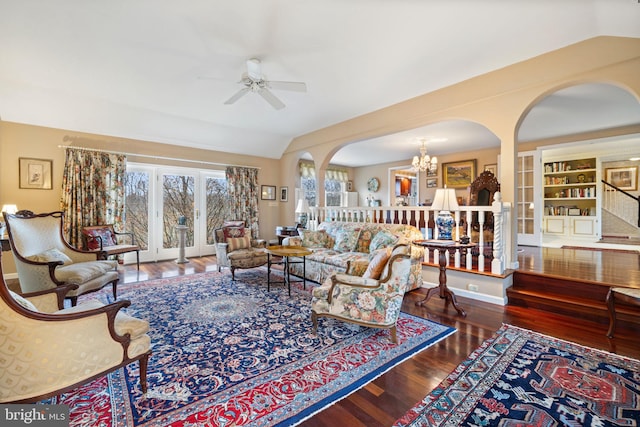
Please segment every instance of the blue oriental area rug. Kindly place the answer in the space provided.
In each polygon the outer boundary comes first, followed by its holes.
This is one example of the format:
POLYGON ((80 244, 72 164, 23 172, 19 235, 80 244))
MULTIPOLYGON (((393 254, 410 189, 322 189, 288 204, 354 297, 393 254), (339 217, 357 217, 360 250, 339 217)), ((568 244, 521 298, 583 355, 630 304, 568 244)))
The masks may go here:
MULTIPOLYGON (((231 281, 230 274, 216 272, 136 283, 119 287, 119 298, 132 300, 132 305, 126 310, 129 314, 149 320, 153 354, 148 367, 148 393, 144 396, 140 391, 138 365, 132 364, 64 395, 52 403, 69 404, 72 426, 287 426, 295 425, 363 386, 402 361, 453 333, 454 329, 424 319, 402 314, 398 322, 398 344, 390 343, 389 331, 362 327, 330 319, 320 319, 317 336, 312 334, 310 315, 310 282, 306 289, 293 288, 291 297, 282 286, 266 291, 266 268, 236 271, 236 282, 231 281)), ((96 295, 105 303, 112 299, 106 289, 96 295)), ((95 293, 82 298, 97 298, 95 293)))
POLYGON ((489 339, 440 384, 436 389, 395 423, 393 427, 446 426, 502 426, 506 427, 543 426, 590 426, 595 427, 640 425, 640 361, 589 348, 508 325, 504 325, 493 338, 489 339))

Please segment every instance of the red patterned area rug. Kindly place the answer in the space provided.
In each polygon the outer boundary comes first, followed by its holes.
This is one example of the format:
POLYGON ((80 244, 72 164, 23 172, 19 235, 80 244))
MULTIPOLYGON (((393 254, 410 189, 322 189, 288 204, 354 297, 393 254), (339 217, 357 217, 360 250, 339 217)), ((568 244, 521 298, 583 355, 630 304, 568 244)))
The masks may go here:
POLYGON ((619 356, 504 324, 494 337, 488 340, 460 365, 429 395, 395 423, 393 427, 442 426, 502 426, 506 427, 527 426, 640 426, 640 361, 619 356))
MULTIPOLYGON (((311 333, 309 283, 306 290, 295 286, 290 296, 282 286, 266 289, 266 269, 236 271, 236 282, 231 281, 230 274, 217 272, 143 282, 119 287, 119 298, 133 301, 127 313, 150 321, 153 354, 148 369, 148 391, 145 396, 140 390, 138 364, 133 364, 68 393, 52 403, 69 404, 72 426, 287 426, 295 425, 363 386, 402 361, 453 333, 455 329, 403 313, 398 322, 398 344, 391 344, 388 331, 363 327, 329 319, 320 319, 317 336, 311 333)), ((98 293, 99 298, 108 303, 110 290, 98 293)))

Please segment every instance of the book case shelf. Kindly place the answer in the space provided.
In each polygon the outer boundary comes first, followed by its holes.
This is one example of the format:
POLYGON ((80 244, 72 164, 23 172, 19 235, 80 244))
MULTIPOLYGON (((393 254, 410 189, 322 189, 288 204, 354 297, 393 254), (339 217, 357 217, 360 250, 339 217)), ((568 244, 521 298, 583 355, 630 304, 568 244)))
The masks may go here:
POLYGON ((593 238, 597 235, 596 225, 598 213, 597 208, 597 169, 595 156, 590 158, 566 159, 555 161, 544 161, 543 166, 543 200, 544 204, 543 221, 543 232, 546 237, 567 238, 593 238))

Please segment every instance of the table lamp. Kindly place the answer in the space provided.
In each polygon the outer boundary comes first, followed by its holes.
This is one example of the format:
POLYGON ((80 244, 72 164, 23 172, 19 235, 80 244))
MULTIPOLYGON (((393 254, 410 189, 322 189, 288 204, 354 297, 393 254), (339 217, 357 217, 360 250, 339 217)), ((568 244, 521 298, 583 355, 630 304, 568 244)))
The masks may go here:
POLYGON ((452 230, 455 223, 455 220, 449 211, 456 210, 459 208, 455 191, 454 189, 443 188, 445 189, 437 189, 435 194, 434 201, 432 205, 433 210, 438 211, 438 215, 435 221, 438 231, 438 239, 443 240, 452 240, 452 230))
POLYGON ((301 227, 306 228, 307 218, 307 213, 309 209, 308 201, 304 198, 300 198, 298 202, 295 212, 298 216, 298 222, 303 226, 301 227))
MULTIPOLYGON (((5 212, 8 214, 15 214, 18 210, 16 205, 14 204, 4 204, 0 212, 4 213, 5 212)), ((6 228, 5 224, 3 220, 3 217, 0 213, 0 238, 4 238, 5 232, 6 232, 6 228)))

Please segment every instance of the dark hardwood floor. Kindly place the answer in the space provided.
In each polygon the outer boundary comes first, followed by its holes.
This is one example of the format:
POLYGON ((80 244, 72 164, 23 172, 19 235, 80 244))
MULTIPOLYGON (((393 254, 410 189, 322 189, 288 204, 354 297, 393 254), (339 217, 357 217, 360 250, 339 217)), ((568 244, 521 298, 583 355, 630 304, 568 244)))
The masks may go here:
MULTIPOLYGON (((491 337, 501 324, 506 323, 640 360, 640 330, 633 325, 619 328, 614 339, 608 339, 605 335, 607 327, 605 323, 552 313, 535 309, 511 306, 498 306, 458 296, 458 302, 468 312, 466 317, 459 316, 455 309, 438 298, 432 298, 423 308, 414 304, 423 297, 425 290, 416 290, 405 295, 403 311, 457 328, 456 333, 398 365, 366 386, 304 422, 303 426, 337 426, 364 427, 389 426, 434 388, 486 339, 491 337)), ((605 255, 577 253, 573 251, 543 251, 536 251, 532 249, 523 255, 522 268, 539 268, 549 274, 600 277, 608 274, 615 275, 615 280, 633 281, 638 286, 638 258, 623 256, 616 257, 614 252, 605 255), (576 258, 575 262, 570 262, 571 257, 576 258)), ((121 284, 164 277, 178 276, 216 270, 215 257, 191 258, 188 264, 177 264, 173 261, 142 264, 138 273, 134 264, 120 267, 121 284)))

